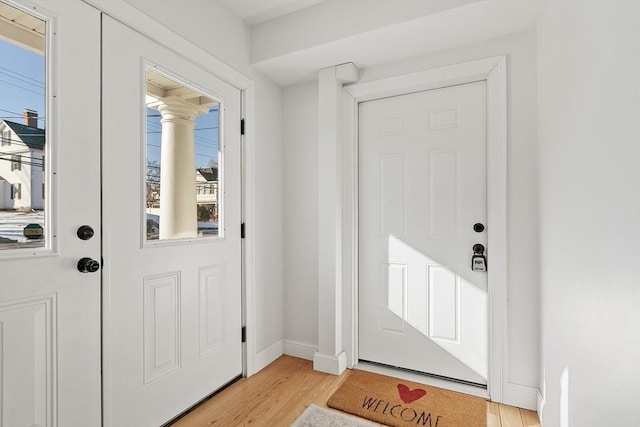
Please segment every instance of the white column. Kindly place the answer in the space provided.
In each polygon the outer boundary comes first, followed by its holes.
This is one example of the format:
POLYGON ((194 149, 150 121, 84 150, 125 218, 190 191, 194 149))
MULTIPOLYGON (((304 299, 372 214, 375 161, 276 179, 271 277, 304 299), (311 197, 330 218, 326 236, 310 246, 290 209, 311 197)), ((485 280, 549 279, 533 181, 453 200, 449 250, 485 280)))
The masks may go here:
POLYGON ((194 138, 195 120, 197 116, 208 113, 208 109, 203 106, 193 104, 177 97, 166 97, 147 106, 159 111, 162 117, 160 196, 160 222, 159 239, 189 238, 197 236, 197 224, 195 147, 194 138))
POLYGON ((346 369, 347 359, 342 340, 342 155, 343 133, 342 104, 342 84, 357 81, 358 71, 354 64, 348 63, 320 70, 319 75, 319 210, 319 275, 318 279, 319 292, 318 296, 319 310, 318 352, 314 354, 314 369, 320 371, 338 375, 346 369))

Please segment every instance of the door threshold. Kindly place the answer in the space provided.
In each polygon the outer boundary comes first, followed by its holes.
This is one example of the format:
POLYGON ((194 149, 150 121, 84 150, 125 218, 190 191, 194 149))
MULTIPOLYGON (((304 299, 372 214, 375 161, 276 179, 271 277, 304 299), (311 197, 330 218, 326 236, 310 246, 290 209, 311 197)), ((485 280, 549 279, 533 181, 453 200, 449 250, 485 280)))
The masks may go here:
POLYGON ((490 401, 490 396, 485 385, 464 382, 439 376, 432 375, 411 370, 378 363, 361 360, 352 368, 398 378, 448 390, 476 396, 490 401))

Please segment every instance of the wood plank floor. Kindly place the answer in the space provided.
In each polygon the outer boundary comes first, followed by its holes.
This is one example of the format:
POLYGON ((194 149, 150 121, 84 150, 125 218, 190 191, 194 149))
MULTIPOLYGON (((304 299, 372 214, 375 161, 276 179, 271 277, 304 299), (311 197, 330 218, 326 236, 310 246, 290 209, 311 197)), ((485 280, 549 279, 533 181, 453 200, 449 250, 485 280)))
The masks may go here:
MULTIPOLYGON (((250 426, 289 427, 310 403, 326 408, 326 401, 347 377, 350 371, 348 370, 339 377, 319 372, 313 370, 311 361, 287 356, 282 356, 254 376, 239 380, 174 423, 172 427, 233 426, 250 426)), ((487 402, 487 427, 540 427, 536 413, 531 411, 491 402, 487 402)))

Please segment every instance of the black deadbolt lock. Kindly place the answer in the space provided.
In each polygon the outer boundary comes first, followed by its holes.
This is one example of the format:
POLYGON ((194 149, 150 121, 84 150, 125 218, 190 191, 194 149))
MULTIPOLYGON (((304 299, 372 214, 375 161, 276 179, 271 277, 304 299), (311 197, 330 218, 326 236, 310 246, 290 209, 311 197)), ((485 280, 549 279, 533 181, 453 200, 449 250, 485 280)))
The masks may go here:
POLYGON ((485 227, 482 223, 476 223, 475 225, 474 223, 473 230, 476 232, 480 233, 480 232, 484 231, 485 227))
POLYGON ((94 231, 92 227, 87 225, 82 225, 84 226, 79 227, 77 231, 77 236, 82 240, 88 240, 92 238, 94 234, 94 231))

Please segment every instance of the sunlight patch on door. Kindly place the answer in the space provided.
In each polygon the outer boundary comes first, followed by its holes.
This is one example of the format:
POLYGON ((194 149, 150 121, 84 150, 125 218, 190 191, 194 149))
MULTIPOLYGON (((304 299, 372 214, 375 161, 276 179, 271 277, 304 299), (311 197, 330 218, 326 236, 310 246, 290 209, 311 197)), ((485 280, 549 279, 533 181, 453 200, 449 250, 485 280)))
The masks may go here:
POLYGON ((146 115, 145 174, 144 187, 145 201, 145 237, 148 241, 222 236, 222 157, 220 124, 221 114, 221 101, 185 83, 154 66, 148 65, 145 71, 146 90, 144 102, 146 115))
POLYGON ((483 378, 487 379, 487 329, 485 319, 487 319, 487 292, 480 286, 473 283, 473 273, 455 271, 394 235, 387 235, 387 263, 382 265, 386 276, 381 293, 381 327, 385 332, 406 333, 411 330, 417 332, 426 339, 440 347, 483 378), (475 332, 472 334, 462 334, 463 330, 475 332))
POLYGON ((45 225, 51 223, 46 207, 51 195, 46 171, 51 170, 44 164, 50 157, 46 152, 45 112, 46 100, 45 78, 46 74, 45 56, 46 22, 20 9, 0 2, 0 98, 0 250, 42 248, 46 246, 47 232, 45 225))

